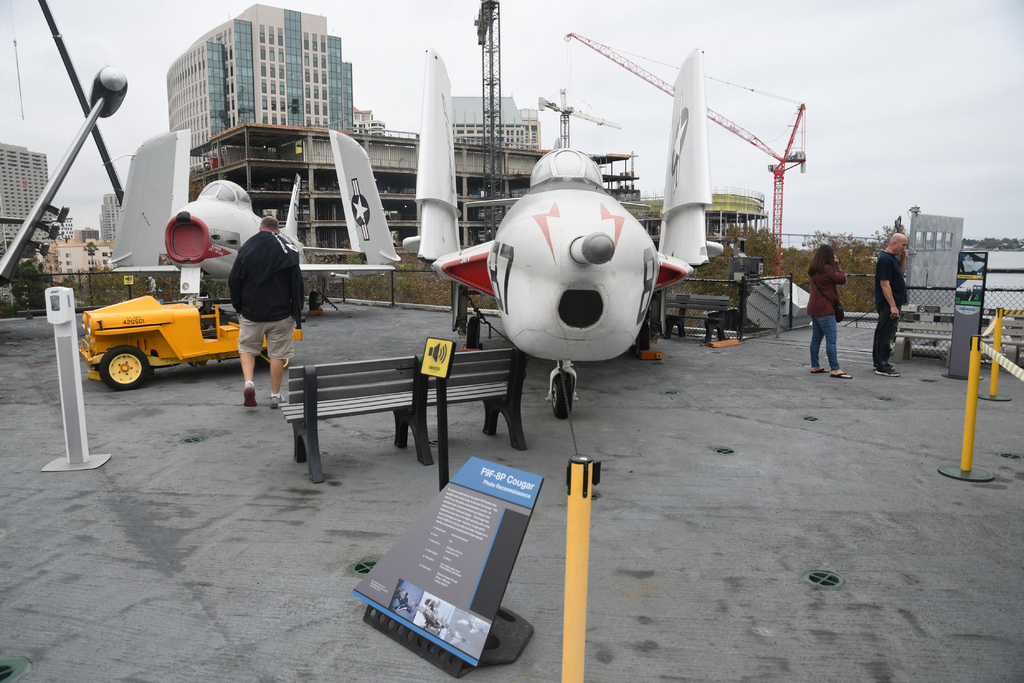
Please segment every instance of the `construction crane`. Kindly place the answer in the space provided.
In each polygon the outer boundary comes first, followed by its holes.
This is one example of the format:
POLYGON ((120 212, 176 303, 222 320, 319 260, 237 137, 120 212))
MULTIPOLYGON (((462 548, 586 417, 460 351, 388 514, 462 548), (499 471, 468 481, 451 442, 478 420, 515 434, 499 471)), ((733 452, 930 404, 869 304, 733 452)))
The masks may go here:
MULTIPOLYGON (((772 231, 777 243, 777 275, 781 273, 782 227, 784 176, 787 171, 797 166, 805 173, 806 155, 804 151, 794 151, 793 147, 806 108, 805 104, 799 103, 790 138, 784 153, 780 155, 750 132, 718 113, 708 109, 708 118, 734 134, 748 142, 775 159, 777 163, 768 165, 769 171, 773 174, 774 182, 772 231)), ((607 46, 575 33, 570 33, 565 36, 566 42, 574 38, 597 52, 670 95, 674 96, 673 86, 619 54, 607 46)))
POLYGON ((601 125, 617 129, 622 129, 619 124, 585 114, 568 105, 565 88, 560 90, 561 106, 542 97, 539 100, 538 108, 542 111, 546 108, 560 113, 560 148, 570 148, 569 117, 573 116, 601 125))

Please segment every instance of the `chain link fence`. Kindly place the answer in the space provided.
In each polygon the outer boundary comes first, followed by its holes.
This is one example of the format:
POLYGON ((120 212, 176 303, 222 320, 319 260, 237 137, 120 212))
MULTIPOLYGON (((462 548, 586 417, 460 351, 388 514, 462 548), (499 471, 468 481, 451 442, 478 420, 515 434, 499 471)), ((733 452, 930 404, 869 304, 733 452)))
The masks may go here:
MULTIPOLYGON (((724 326, 727 337, 738 338, 775 334, 810 322, 799 300, 794 301, 792 276, 777 277, 748 277, 737 280, 689 278, 668 288, 666 294, 683 293, 729 297, 729 309, 725 315, 724 326)), ((418 306, 449 310, 452 304, 451 283, 429 268, 400 267, 394 271, 345 279, 322 277, 306 279, 306 293, 317 292, 315 303, 330 307, 333 301, 368 303, 386 306, 418 306)), ((43 311, 42 293, 50 286, 64 286, 75 290, 76 306, 83 309, 107 306, 140 296, 150 295, 164 302, 181 301, 178 276, 128 277, 116 271, 60 275, 27 275, 18 277, 10 286, 16 302, 28 302, 20 307, 11 307, 11 315, 20 310, 43 311)), ((846 315, 842 326, 874 326, 878 319, 873 305, 874 275, 848 275, 848 283, 840 289, 846 315)), ((955 287, 908 287, 909 303, 940 309, 953 307, 955 287)), ((985 291, 985 317, 993 316, 996 308, 1024 309, 1024 289, 991 288, 985 291)), ((216 301, 229 300, 227 282, 204 282, 204 294, 216 301)), ((497 305, 491 296, 477 295, 471 297, 471 307, 493 313, 497 305)), ((915 340, 913 352, 921 355, 940 354, 945 350, 934 343, 915 340)), ((704 334, 702 317, 694 317, 684 320, 687 333, 704 334)))

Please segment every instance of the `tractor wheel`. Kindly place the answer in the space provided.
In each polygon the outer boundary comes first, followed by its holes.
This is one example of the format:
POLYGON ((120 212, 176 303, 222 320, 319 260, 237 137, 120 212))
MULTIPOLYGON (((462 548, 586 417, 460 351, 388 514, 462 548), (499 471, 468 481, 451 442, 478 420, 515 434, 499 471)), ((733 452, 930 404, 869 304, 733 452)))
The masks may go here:
POLYGON ((128 345, 121 345, 113 348, 105 352, 99 364, 98 371, 103 382, 113 390, 120 391, 135 389, 142 385, 149 373, 149 363, 146 357, 138 348, 128 345))

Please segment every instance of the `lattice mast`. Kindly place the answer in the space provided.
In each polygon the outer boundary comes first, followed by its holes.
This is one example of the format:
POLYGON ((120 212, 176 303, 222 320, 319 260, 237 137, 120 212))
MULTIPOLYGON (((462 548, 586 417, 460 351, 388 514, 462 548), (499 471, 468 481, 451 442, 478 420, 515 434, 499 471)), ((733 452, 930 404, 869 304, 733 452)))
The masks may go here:
MULTIPOLYGON (((479 15, 475 23, 477 30, 478 43, 482 48, 482 95, 484 134, 484 189, 486 198, 495 199, 503 196, 503 124, 501 108, 500 29, 500 10, 498 0, 482 0, 479 15)), ((499 207, 485 208, 487 239, 493 239, 502 213, 499 207)))
MULTIPOLYGON (((750 132, 718 113, 708 108, 708 118, 722 127, 753 145, 775 159, 777 163, 768 165, 769 170, 773 175, 772 232, 777 244, 777 275, 781 273, 782 228, 784 179, 786 171, 799 165, 805 171, 806 155, 804 151, 792 151, 797 133, 801 128, 802 120, 806 107, 802 102, 798 107, 792 132, 784 153, 780 155, 750 132)), ((668 94, 674 97, 674 87, 613 50, 607 46, 575 33, 568 33, 565 40, 574 38, 614 62, 668 94)))

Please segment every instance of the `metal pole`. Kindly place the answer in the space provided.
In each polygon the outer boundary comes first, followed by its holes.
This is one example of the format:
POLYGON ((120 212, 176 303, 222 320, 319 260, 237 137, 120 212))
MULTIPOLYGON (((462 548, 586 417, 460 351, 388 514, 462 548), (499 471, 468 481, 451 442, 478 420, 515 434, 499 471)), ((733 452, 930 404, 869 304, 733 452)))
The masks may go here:
POLYGON ((71 146, 58 164, 19 231, 15 240, 8 248, 0 264, 0 280, 8 280, 12 278, 22 252, 29 242, 34 230, 34 226, 39 222, 67 174, 82 146, 86 137, 93 128, 103 109, 105 103, 103 99, 98 99, 90 112, 83 125, 73 140, 71 146))
MULTIPOLYGON (((990 385, 990 396, 979 396, 979 399, 1004 402, 1012 400, 1008 397, 998 397, 998 381, 999 363, 992 361, 992 367, 990 385)), ((1001 353, 1001 343, 1004 309, 998 307, 994 333, 993 350, 997 353, 1001 353)))
POLYGON ((958 470, 955 466, 939 467, 939 473, 952 478, 980 482, 992 481, 994 476, 983 470, 972 471, 972 463, 977 411, 978 389, 980 378, 981 353, 980 346, 980 336, 974 335, 972 340, 964 425, 961 463, 958 470))
MULTIPOLYGON (((446 379, 442 377, 436 377, 436 383, 438 438, 438 465, 439 491, 442 491, 449 482, 448 435, 446 379)), ((423 375, 422 380, 427 381, 427 377, 423 375)))
POLYGON ((592 490, 593 484, 599 482, 599 463, 595 463, 590 457, 577 454, 570 458, 567 470, 568 502, 565 593, 564 608, 562 678, 563 683, 582 683, 584 676, 587 589, 592 490))
MULTIPOLYGON (((90 109, 88 102, 70 58, 63 40, 45 0, 38 0, 60 55, 82 108, 84 114, 89 115, 90 109)), ((123 197, 124 193, 118 176, 108 153, 101 134, 98 128, 93 128, 92 135, 111 184, 119 204, 123 204, 123 197)))

